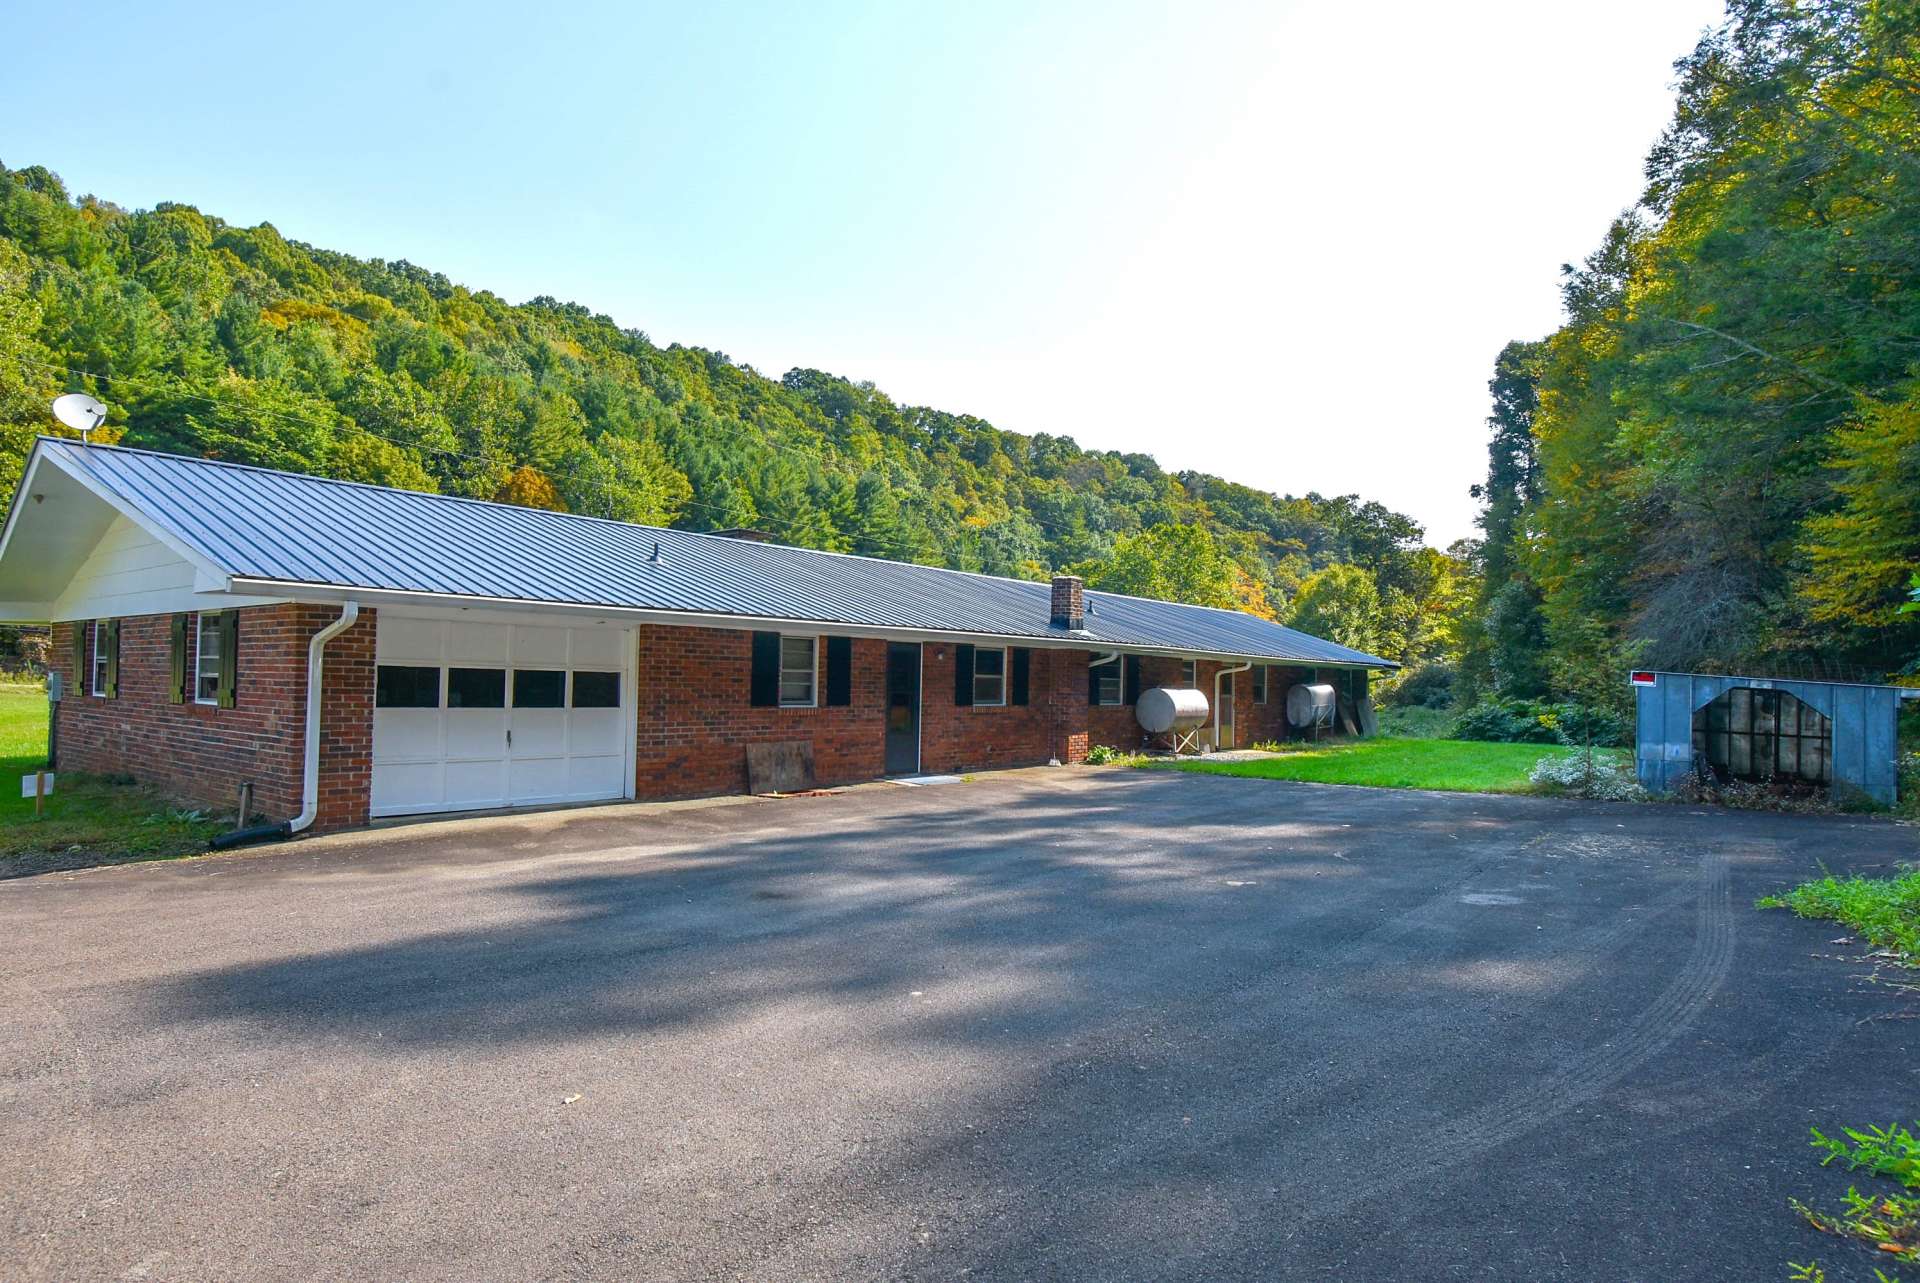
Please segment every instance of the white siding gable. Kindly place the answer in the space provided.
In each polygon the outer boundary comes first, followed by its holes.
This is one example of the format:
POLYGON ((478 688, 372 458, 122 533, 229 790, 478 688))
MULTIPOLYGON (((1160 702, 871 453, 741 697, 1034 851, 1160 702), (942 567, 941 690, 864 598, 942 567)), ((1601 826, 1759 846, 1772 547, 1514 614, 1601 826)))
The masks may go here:
POLYGON ((200 610, 214 610, 241 605, 264 604, 278 599, 195 591, 195 568, 139 525, 118 515, 55 603, 50 617, 54 620, 110 618, 200 610))

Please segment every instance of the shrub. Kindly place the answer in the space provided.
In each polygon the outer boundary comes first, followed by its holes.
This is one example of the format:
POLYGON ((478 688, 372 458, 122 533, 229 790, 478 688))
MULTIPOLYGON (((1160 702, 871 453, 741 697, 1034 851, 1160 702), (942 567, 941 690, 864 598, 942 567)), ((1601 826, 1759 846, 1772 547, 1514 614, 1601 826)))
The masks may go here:
POLYGON ((1134 759, 1138 755, 1105 745, 1095 745, 1089 748, 1085 760, 1087 764, 1094 765, 1125 763, 1134 759))
POLYGON ((1429 739, 1447 738, 1452 731, 1453 717, 1447 709, 1416 706, 1390 706, 1378 710, 1379 732, 1383 737, 1429 739))
POLYGON ((1465 711, 1453 722, 1452 737, 1460 739, 1506 742, 1558 743, 1559 738, 1555 727, 1540 720, 1536 702, 1489 697, 1482 700, 1465 711))
POLYGON ((1590 799, 1629 801, 1645 800, 1648 796, 1630 769, 1611 755, 1576 754, 1554 754, 1541 758, 1530 771, 1529 781, 1541 789, 1590 799))
POLYGON ((1554 743, 1578 746, 1615 747, 1629 743, 1629 729, 1625 719, 1610 711, 1576 704, 1488 697, 1468 709, 1457 718, 1452 729, 1453 738, 1501 742, 1554 743))
POLYGON ((1385 695, 1383 703, 1399 707, 1445 708, 1453 704, 1457 669, 1453 663, 1435 661, 1424 665, 1404 675, 1385 695))
MULTIPOLYGON (((1907 965, 1920 966, 1920 868, 1887 878, 1857 877, 1841 878, 1830 875, 1800 885, 1785 893, 1764 897, 1756 903, 1759 908, 1785 908, 1804 918, 1835 920, 1858 931, 1870 944, 1896 952, 1907 965)), ((1920 1180, 1920 1148, 1914 1148, 1914 1176, 1920 1180)))

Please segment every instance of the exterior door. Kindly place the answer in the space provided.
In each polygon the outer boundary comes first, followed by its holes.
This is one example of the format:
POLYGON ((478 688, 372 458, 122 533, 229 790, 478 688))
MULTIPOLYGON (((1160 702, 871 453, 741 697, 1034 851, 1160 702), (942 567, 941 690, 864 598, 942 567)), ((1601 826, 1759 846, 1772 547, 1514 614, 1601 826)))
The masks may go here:
POLYGON ((1225 749, 1235 747, 1235 686, 1238 674, 1228 674, 1219 683, 1221 690, 1219 701, 1219 739, 1216 747, 1225 749))
POLYGON ((885 769, 888 774, 914 774, 920 770, 920 691, 921 647, 917 644, 889 643, 886 673, 885 769))

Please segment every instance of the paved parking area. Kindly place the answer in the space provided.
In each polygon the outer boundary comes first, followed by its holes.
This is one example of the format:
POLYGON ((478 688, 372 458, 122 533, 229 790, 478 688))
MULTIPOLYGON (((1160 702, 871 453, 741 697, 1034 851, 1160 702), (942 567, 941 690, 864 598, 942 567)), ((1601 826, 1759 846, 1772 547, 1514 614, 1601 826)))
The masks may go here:
POLYGON ((1784 1260, 1843 1259, 1790 1215, 1785 1200, 1845 1188, 1805 1147, 1806 1127, 1911 1118, 1920 1093, 1920 1021, 1876 1019, 1897 1005, 1860 984, 1836 929, 1750 909, 1753 898, 1816 867, 1877 869, 1918 854, 1914 830, 1885 824, 1067 768, 948 785, 672 810, 629 808, 390 830, 208 859, 0 883, 0 1274, 17 1279, 1746 1279, 1782 1276, 1784 1260))

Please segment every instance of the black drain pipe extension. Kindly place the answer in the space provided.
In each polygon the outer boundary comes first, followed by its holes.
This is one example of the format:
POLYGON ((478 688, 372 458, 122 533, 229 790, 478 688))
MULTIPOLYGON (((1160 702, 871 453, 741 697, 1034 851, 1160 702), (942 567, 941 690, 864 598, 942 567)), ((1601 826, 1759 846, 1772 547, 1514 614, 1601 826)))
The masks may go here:
POLYGON ((217 835, 208 843, 212 850, 224 850, 274 838, 288 836, 288 825, 285 821, 251 826, 243 829, 238 829, 217 835))
POLYGON ((302 796, 304 805, 299 815, 287 822, 254 826, 219 835, 210 844, 213 849, 222 850, 271 838, 292 836, 311 826, 317 814, 318 802, 323 660, 326 644, 335 636, 351 627, 357 620, 359 613, 357 601, 343 603, 341 615, 314 635, 310 642, 308 660, 302 796))

